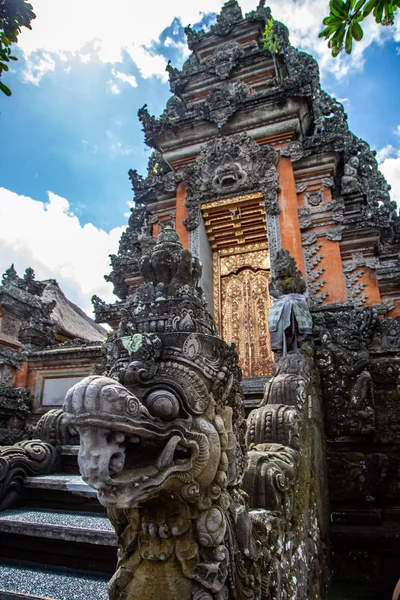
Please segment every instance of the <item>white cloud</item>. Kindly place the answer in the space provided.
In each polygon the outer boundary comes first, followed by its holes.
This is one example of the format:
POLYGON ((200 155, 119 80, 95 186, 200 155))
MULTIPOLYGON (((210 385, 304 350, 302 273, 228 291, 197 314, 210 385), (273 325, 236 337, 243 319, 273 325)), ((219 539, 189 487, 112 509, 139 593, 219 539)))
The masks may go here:
POLYGON ((71 210, 67 200, 51 192, 48 193, 49 203, 43 203, 26 196, 22 196, 4 188, 0 188, 0 273, 4 272, 13 262, 20 275, 29 265, 34 269, 38 280, 52 278, 56 279, 70 300, 76 303, 91 314, 91 295, 96 294, 110 302, 116 301, 112 291, 112 284, 104 282, 104 275, 110 271, 108 254, 117 252, 119 239, 125 227, 119 227, 107 232, 94 226, 90 223, 82 225, 77 217, 71 210))
POLYGON ((396 201, 400 208, 400 149, 397 153, 397 157, 386 158, 380 165, 380 169, 386 178, 388 182, 391 186, 391 190, 390 194, 392 200, 396 201))
POLYGON ((395 135, 399 136, 400 138, 400 124, 398 125, 397 126, 395 130, 395 135))
MULTIPOLYGON (((44 51, 65 58, 69 52, 85 61, 88 55, 87 46, 90 42, 94 47, 90 57, 114 64, 122 60, 123 52, 128 52, 136 64, 141 74, 145 78, 156 76, 166 81, 165 67, 166 61, 164 57, 152 53, 149 49, 153 41, 157 41, 162 31, 172 23, 174 17, 180 18, 183 24, 194 23, 200 20, 203 13, 219 11, 223 0, 203 0, 200 9, 195 1, 175 0, 153 0, 151 8, 145 3, 138 3, 131 0, 114 0, 112 10, 105 0, 47 0, 35 0, 34 9, 37 17, 32 24, 32 31, 24 29, 19 36, 19 44, 28 59, 44 51)), ((31 79, 30 65, 28 65, 27 81, 31 79)), ((186 48, 182 47, 182 53, 186 52, 186 48)))
POLYGON ((107 84, 111 93, 115 95, 117 95, 121 93, 121 91, 117 83, 110 79, 110 80, 107 81, 107 84))
POLYGON ((134 75, 129 75, 125 73, 119 71, 115 69, 112 69, 112 72, 113 76, 134 88, 138 86, 137 81, 134 75))
POLYGON ((92 55, 89 53, 84 53, 80 54, 80 61, 85 64, 87 64, 92 59, 92 55))
POLYGON ((31 83, 38 86, 42 78, 46 73, 51 72, 55 70, 55 62, 49 53, 45 52, 40 54, 36 53, 28 55, 26 58, 27 68, 23 74, 23 81, 31 83))
POLYGON ((396 150, 392 144, 389 144, 384 147, 378 150, 376 155, 376 159, 380 165, 386 158, 393 157, 397 152, 396 150))
MULTIPOLYGON (((376 156, 380 169, 386 178, 391 187, 390 195, 392 200, 396 201, 400 208, 400 147, 396 148, 391 144, 389 144, 378 151, 376 156)), ((399 131, 400 127, 398 125, 397 130, 399 131)))

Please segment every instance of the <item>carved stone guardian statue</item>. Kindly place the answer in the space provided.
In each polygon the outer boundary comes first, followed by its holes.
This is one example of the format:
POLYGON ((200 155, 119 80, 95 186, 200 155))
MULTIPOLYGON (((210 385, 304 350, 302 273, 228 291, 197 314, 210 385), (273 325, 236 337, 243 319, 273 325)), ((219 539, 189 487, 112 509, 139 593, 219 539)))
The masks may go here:
POLYGON ((80 434, 79 464, 83 479, 97 490, 99 499, 107 508, 119 540, 118 568, 109 585, 110 599, 115 600, 151 599, 176 600, 220 600, 232 598, 254 600, 261 596, 261 554, 240 486, 245 466, 244 421, 242 392, 236 350, 218 338, 214 322, 205 307, 202 291, 197 285, 202 270, 199 261, 183 248, 176 233, 167 227, 159 236, 152 252, 141 259, 141 271, 144 282, 126 302, 120 329, 109 344, 109 360, 103 376, 89 376, 69 390, 64 407, 66 423, 72 425, 80 434))
POLYGON ((273 299, 273 303, 268 320, 271 337, 271 346, 273 351, 285 354, 291 351, 297 351, 312 332, 312 318, 306 300, 306 283, 297 269, 295 261, 287 250, 282 249, 277 252, 274 264, 274 276, 271 281, 270 288, 270 294, 273 299))

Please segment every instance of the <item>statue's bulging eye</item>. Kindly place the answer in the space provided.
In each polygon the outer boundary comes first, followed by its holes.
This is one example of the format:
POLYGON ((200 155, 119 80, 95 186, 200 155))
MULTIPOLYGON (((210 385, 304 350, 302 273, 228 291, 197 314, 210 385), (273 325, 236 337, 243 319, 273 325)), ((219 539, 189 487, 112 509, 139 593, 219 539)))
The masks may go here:
POLYGON ((166 421, 170 421, 178 417, 180 409, 179 401, 173 393, 167 390, 156 390, 149 393, 149 394, 145 399, 145 404, 150 413, 154 416, 166 421))

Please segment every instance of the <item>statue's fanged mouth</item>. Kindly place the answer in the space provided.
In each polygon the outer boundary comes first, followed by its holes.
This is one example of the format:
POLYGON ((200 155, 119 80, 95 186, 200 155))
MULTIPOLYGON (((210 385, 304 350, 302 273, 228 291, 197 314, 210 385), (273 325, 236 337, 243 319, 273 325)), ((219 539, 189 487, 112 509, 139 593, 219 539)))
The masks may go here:
MULTIPOLYGON (((148 497, 153 491, 157 491, 175 472, 182 474, 192 469, 193 464, 199 453, 199 447, 195 440, 186 440, 181 432, 174 432, 168 435, 146 431, 142 427, 134 433, 126 436, 118 445, 110 444, 110 451, 107 468, 108 476, 104 478, 104 470, 100 478, 100 468, 83 473, 83 479, 98 491, 101 502, 107 506, 123 507, 141 501, 144 496, 148 497)), ((112 438, 111 432, 108 437, 112 438)))

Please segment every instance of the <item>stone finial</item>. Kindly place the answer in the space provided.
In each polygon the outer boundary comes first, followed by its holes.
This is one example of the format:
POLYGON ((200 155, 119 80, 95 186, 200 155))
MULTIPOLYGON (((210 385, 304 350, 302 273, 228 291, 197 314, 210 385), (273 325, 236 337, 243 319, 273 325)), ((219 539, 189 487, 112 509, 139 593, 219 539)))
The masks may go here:
POLYGON ((15 284, 18 279, 18 276, 13 263, 4 273, 2 277, 2 285, 7 286, 15 284))

